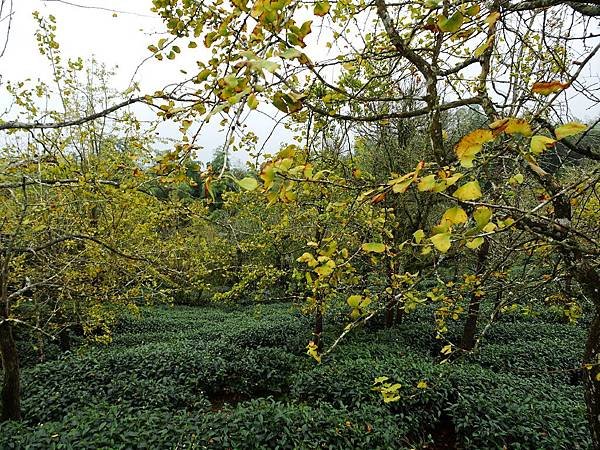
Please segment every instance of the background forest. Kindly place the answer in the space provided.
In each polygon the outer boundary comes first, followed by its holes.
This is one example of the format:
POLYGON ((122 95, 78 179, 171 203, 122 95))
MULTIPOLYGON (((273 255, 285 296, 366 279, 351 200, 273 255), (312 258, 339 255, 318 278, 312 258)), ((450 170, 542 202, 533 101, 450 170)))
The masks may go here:
MULTIPOLYGON (((112 89, 113 72, 96 61, 64 56, 57 38, 58 18, 35 13, 37 45, 52 71, 52 80, 0 80, 11 100, 0 117, 0 350, 3 376, 0 433, 0 448, 475 448, 600 448, 600 120, 578 108, 585 102, 597 117, 600 7, 593 2, 531 1, 358 1, 234 0, 228 1, 154 0, 152 11, 164 20, 165 34, 148 45, 148 57, 172 65, 191 53, 197 67, 159 92, 143 92, 136 83, 123 93, 112 89), (259 114, 274 116, 292 136, 277 147, 252 133, 259 114), (217 122, 224 132, 209 163, 200 162, 197 139, 217 122), (156 133, 163 121, 177 125, 177 139, 156 133), (246 163, 231 163, 241 153, 246 163)), ((13 2, 0 0, 0 22, 11 18, 13 2)))

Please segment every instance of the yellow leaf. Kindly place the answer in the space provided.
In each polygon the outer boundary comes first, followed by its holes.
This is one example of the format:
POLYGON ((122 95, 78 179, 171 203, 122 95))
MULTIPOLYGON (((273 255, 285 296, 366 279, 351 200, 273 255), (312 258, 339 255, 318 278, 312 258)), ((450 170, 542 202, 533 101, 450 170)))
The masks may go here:
POLYGON ((421 178, 421 179, 417 187, 417 188, 420 192, 429 191, 433 190, 435 186, 436 182, 435 181, 435 175, 428 175, 428 176, 421 178))
POLYGON ((458 207, 452 207, 445 212, 442 218, 442 222, 446 221, 452 224, 459 224, 464 223, 468 220, 468 216, 462 208, 458 207))
POLYGON ((395 183, 392 187, 392 191, 395 193, 402 193, 406 192, 406 191, 413 181, 413 178, 410 178, 397 183, 395 183))
POLYGON ((478 129, 464 136, 455 147, 455 152, 460 162, 463 167, 473 167, 473 160, 476 154, 481 151, 483 144, 493 141, 494 137, 491 130, 478 129))
POLYGON ((492 222, 489 223, 483 227, 483 231, 487 233, 490 233, 494 231, 498 227, 492 222))
POLYGON ((516 174, 509 179, 509 183, 512 184, 522 184, 524 180, 524 178, 523 174, 519 173, 517 174, 516 174))
POLYGON ((504 131, 510 135, 516 134, 520 134, 526 137, 532 136, 532 130, 530 125, 527 121, 523 119, 509 118, 504 131))
POLYGON ((451 246, 451 239, 450 241, 451 233, 441 233, 433 236, 430 239, 435 248, 439 251, 443 253, 447 252, 451 246))
POLYGON ((448 354, 452 353, 452 345, 450 344, 448 344, 441 349, 441 353, 446 355, 450 355, 448 354))
POLYGON ((492 211, 490 208, 483 206, 485 207, 479 207, 474 211, 473 216, 478 228, 483 228, 490 220, 492 215, 492 211))
POLYGON ((318 1, 315 3, 314 10, 314 14, 321 17, 325 15, 329 12, 330 8, 330 4, 329 1, 325 0, 323 1, 318 1))
POLYGON ((419 389, 427 389, 428 387, 428 385, 426 381, 421 380, 421 381, 418 382, 417 387, 419 389))
POLYGON ((558 81, 551 81, 549 82, 537 82, 533 84, 532 89, 533 92, 543 95, 549 95, 553 93, 559 92, 568 87, 570 83, 562 83, 558 81))
POLYGON ((248 98, 247 100, 247 104, 249 108, 253 110, 256 109, 259 103, 255 94, 251 94, 248 98))
POLYGON ((491 35, 480 45, 474 50, 474 56, 478 58, 483 55, 483 54, 490 46, 493 42, 495 37, 494 35, 491 35))
POLYGON ((307 354, 313 358, 319 363, 321 362, 321 356, 318 352, 318 348, 314 341, 310 341, 306 348, 307 348, 307 354))
POLYGON ((482 237, 477 237, 472 240, 467 242, 466 245, 467 247, 471 249, 475 249, 482 245, 484 241, 484 238, 482 237))
POLYGON ((481 197, 482 195, 478 181, 471 181, 458 188, 452 196, 462 201, 468 201, 475 200, 481 197))
POLYGON ((384 382, 390 379, 386 376, 381 376, 374 379, 374 384, 379 384, 384 382))
POLYGON ((348 305, 353 308, 358 308, 362 299, 362 296, 360 295, 351 295, 347 300, 348 305))
POLYGON ((555 145, 555 140, 545 136, 541 135, 536 135, 531 138, 530 148, 531 152, 537 155, 541 154, 542 152, 551 147, 555 145))
POLYGON ((473 5, 465 10, 465 13, 470 16, 476 16, 480 11, 480 6, 477 4, 473 4, 473 5))
POLYGON ((361 247, 363 251, 368 252, 382 253, 384 252, 386 248, 385 244, 381 243, 363 243, 361 247))
POLYGON ((496 11, 489 14, 485 21, 491 28, 500 17, 500 13, 496 11))
POLYGON ((420 229, 413 233, 413 235, 417 244, 418 244, 421 242, 425 235, 424 231, 421 229, 420 229))
POLYGON ((555 129, 556 139, 560 140, 566 137, 581 133, 587 129, 587 126, 583 124, 575 122, 571 122, 563 125, 555 129))

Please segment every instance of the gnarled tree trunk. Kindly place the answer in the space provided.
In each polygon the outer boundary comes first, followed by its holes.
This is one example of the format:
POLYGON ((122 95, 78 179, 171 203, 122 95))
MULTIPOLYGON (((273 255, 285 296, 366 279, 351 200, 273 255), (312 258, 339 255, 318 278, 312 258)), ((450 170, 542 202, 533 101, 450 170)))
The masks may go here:
POLYGON ((585 394, 587 413, 594 449, 600 449, 600 337, 600 274, 590 265, 588 261, 580 259, 578 264, 572 267, 573 275, 580 285, 587 298, 592 301, 595 307, 595 312, 594 317, 589 327, 583 362, 586 365, 591 365, 590 369, 585 371, 584 381, 585 385, 585 394))
POLYGON ((20 377, 19 360, 16 345, 12 331, 12 327, 9 322, 5 321, 0 324, 0 353, 3 371, 3 384, 1 393, 2 407, 1 421, 12 420, 21 420, 20 395, 20 377))

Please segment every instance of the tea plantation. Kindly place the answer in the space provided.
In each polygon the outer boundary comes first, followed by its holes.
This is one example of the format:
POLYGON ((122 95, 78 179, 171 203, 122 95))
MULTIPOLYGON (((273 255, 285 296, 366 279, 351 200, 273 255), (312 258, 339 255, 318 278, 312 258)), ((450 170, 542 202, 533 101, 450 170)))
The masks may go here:
MULTIPOLYGON (((451 363, 440 364, 440 343, 433 338, 426 314, 413 314, 393 330, 374 327, 353 332, 320 365, 306 355, 306 345, 310 337, 310 322, 285 304, 241 307, 185 307, 145 309, 140 317, 122 319, 109 346, 82 346, 42 364, 26 364, 23 376, 23 402, 24 422, 0 424, 0 449, 163 449, 244 448, 493 449, 591 449, 585 414, 583 387, 577 371, 585 330, 579 326, 549 322, 544 320, 506 317, 492 328, 479 352, 451 363), (371 389, 375 378, 383 375, 400 384, 400 401, 385 404, 380 394, 371 389)), ((343 319, 331 315, 326 325, 330 328, 326 338, 330 343, 343 327, 343 319)))

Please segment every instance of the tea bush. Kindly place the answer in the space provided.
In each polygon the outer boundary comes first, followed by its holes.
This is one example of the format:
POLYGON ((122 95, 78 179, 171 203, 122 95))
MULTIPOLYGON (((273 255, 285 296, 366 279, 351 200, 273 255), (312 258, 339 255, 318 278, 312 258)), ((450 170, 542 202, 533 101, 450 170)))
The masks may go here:
MULTIPOLYGON (((285 304, 250 307, 156 308, 122 319, 109 346, 83 346, 52 361, 24 369, 23 384, 25 422, 0 424, 0 448, 40 449, 101 448, 413 448, 444 443, 460 448, 575 449, 590 448, 581 383, 574 377, 584 332, 580 326, 561 324, 546 326, 540 320, 503 320, 491 328, 478 351, 451 363, 441 364, 438 350, 442 343, 433 336, 431 319, 421 312, 407 317, 404 323, 392 329, 359 329, 349 335, 319 365, 305 355, 311 320, 293 312, 285 304), (382 375, 401 385, 399 401, 386 404, 373 388, 374 379, 382 375)), ((339 325, 328 323, 324 339, 329 342, 339 335, 339 325)), ((461 324, 452 324, 451 333, 456 333, 461 324)))

